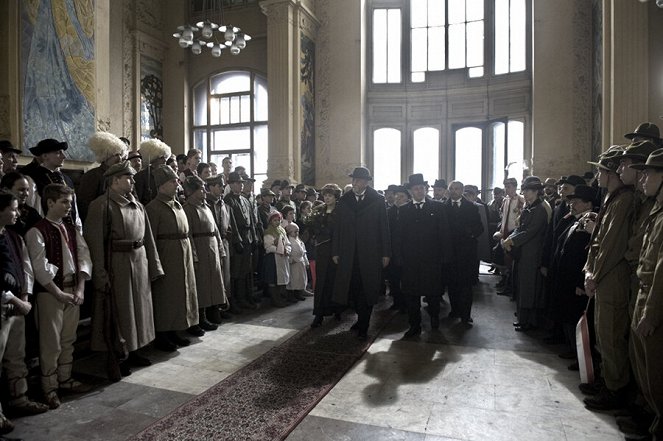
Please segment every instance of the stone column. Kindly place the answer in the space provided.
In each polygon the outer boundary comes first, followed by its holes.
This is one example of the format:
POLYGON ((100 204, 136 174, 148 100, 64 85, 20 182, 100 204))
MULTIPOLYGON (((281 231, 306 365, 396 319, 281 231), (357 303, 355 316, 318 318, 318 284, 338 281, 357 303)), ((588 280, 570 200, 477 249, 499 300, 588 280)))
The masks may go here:
POLYGON ((604 0, 604 13, 603 17, 604 29, 604 65, 603 106, 604 110, 603 123, 603 148, 613 144, 622 144, 626 142, 623 135, 632 131, 640 123, 648 120, 648 62, 648 4, 636 1, 604 0))
POLYGON ((268 181, 285 178, 295 179, 296 174, 294 156, 295 137, 296 133, 293 129, 296 123, 294 116, 296 82, 298 78, 298 72, 295 54, 295 42, 298 38, 297 25, 294 19, 295 11, 295 2, 291 0, 265 0, 259 4, 267 16, 267 56, 269 105, 268 110, 269 125, 268 146, 268 181))

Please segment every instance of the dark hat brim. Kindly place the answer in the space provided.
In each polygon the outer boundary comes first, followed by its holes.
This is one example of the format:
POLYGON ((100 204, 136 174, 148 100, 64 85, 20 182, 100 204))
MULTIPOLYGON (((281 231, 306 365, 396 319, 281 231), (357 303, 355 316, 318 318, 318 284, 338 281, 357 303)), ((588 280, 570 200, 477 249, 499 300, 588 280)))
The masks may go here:
POLYGON ((18 154, 22 154, 22 150, 12 147, 6 146, 4 147, 0 147, 0 153, 11 152, 18 154))
POLYGON ((58 142, 57 144, 53 144, 49 146, 40 146, 38 145, 34 147, 30 147, 29 150, 34 156, 38 156, 42 154, 58 151, 60 150, 65 151, 68 149, 68 142, 58 142))
POLYGON ((353 173, 348 175, 349 177, 359 179, 365 179, 370 181, 374 180, 373 179, 371 175, 366 176, 364 175, 356 175, 353 173))

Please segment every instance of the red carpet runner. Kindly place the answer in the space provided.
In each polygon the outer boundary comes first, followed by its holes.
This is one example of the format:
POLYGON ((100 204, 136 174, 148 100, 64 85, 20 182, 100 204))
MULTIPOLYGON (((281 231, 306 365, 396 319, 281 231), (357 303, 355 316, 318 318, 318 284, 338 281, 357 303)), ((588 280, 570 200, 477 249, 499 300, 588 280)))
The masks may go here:
POLYGON ((368 341, 359 341, 354 333, 348 332, 352 322, 347 319, 340 324, 328 317, 321 328, 303 330, 279 346, 271 350, 147 428, 131 439, 137 441, 167 440, 171 441, 236 440, 283 440, 331 389, 366 351, 378 333, 394 315, 391 311, 382 309, 374 312, 368 341))

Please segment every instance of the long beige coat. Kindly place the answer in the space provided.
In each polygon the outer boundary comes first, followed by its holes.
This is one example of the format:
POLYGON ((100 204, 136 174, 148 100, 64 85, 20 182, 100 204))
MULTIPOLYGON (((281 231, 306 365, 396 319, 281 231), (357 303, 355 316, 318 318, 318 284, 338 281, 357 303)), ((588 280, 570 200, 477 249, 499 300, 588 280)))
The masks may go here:
POLYGON ((194 257, 189 236, 189 227, 186 215, 180 203, 160 193, 145 207, 149 217, 165 276, 152 284, 155 328, 157 332, 184 330, 198 323, 198 306, 194 266, 194 257))
POLYGON ((113 294, 116 300, 117 318, 121 336, 126 342, 127 350, 133 351, 148 344, 155 337, 154 329, 151 281, 164 275, 153 237, 151 227, 144 208, 132 195, 125 197, 111 190, 109 201, 104 193, 90 203, 84 227, 84 236, 88 244, 93 264, 92 278, 95 288, 95 295, 93 301, 91 349, 105 352, 107 348, 103 333, 104 327, 103 290, 108 281, 111 285, 113 294), (104 266, 105 256, 104 241, 106 237, 106 206, 110 209, 111 240, 143 241, 144 246, 126 251, 114 251, 111 256, 112 276, 109 281, 109 275, 104 266))
POLYGON ((206 204, 194 205, 187 202, 183 205, 188 221, 197 259, 194 263, 197 295, 199 308, 204 308, 214 305, 219 305, 227 303, 223 274, 221 266, 221 257, 225 252, 222 247, 221 238, 211 211, 206 204))

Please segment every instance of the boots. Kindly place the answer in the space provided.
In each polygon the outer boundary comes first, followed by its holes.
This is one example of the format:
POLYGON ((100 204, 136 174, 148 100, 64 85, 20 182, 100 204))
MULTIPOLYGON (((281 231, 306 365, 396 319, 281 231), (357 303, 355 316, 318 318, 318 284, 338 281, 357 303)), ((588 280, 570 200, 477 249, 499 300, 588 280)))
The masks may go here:
POLYGON ((202 330, 207 331, 212 331, 217 329, 218 327, 217 325, 212 323, 207 319, 206 314, 206 309, 204 308, 200 308, 199 311, 199 323, 198 325, 202 330))
POLYGON ((218 305, 214 305, 205 309, 205 312, 207 320, 213 324, 218 325, 222 324, 222 319, 220 310, 218 305))
POLYGON ((301 301, 305 301, 306 299, 303 294, 302 291, 303 290, 295 290, 294 292, 293 290, 294 297, 296 300, 301 301))
POLYGON ((284 294, 285 288, 281 286, 270 286, 269 289, 272 302, 274 306, 280 308, 284 307, 288 305, 284 298, 284 294))

